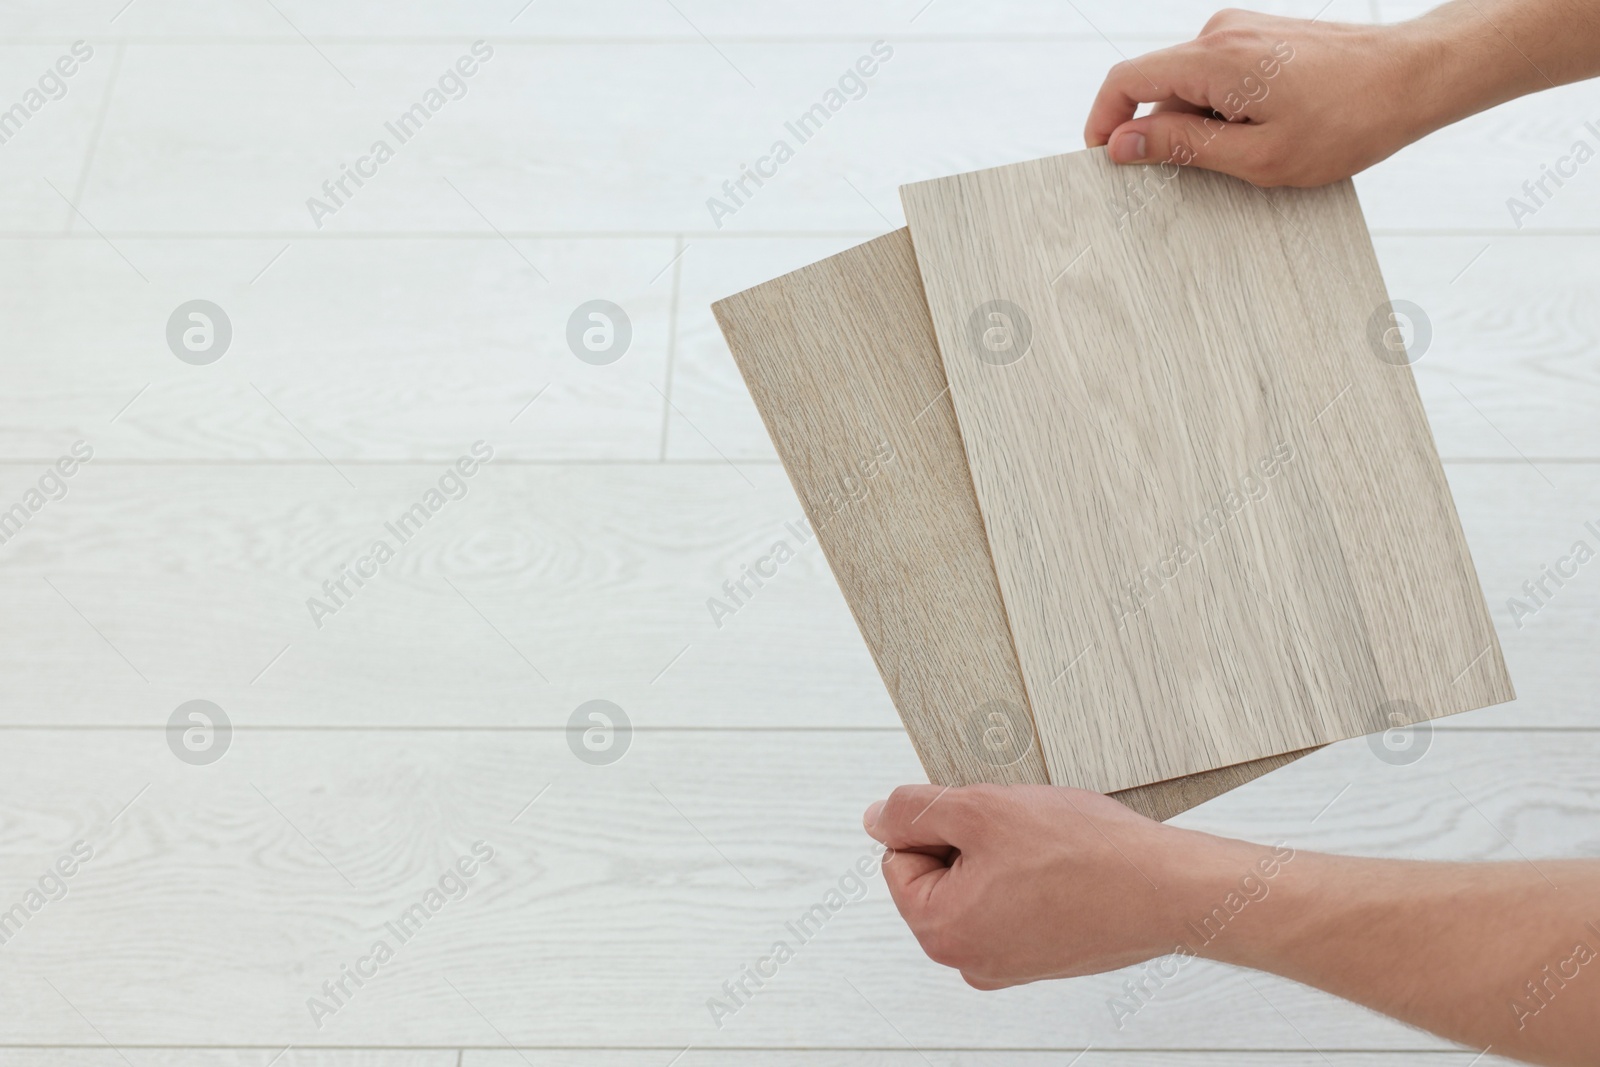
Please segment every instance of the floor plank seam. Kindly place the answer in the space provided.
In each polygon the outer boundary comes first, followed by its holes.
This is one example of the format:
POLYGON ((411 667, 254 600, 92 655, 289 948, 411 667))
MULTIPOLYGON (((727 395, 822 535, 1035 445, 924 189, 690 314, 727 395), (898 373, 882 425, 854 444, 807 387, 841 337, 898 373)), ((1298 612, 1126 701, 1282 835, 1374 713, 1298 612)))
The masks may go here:
MULTIPOLYGON (((509 1046, 502 1044, 481 1045, 293 1045, 296 1050, 312 1052, 520 1052, 645 1052, 682 1053, 682 1045, 550 1045, 520 1044, 509 1046)), ((1101 1055, 1127 1055, 1159 1053, 1278 1055, 1307 1053, 1306 1046, 1263 1047, 1207 1046, 1093 1046, 1101 1055)), ((907 1053, 905 1045, 864 1046, 815 1046, 758 1045, 752 1046, 695 1046, 697 1051, 712 1053, 907 1053)), ((921 1045, 919 1052, 996 1054, 1000 1053, 1055 1054, 1073 1055, 1084 1052, 1083 1046, 945 1046, 921 1045)), ((1316 1049, 1323 1054, 1366 1056, 1377 1055, 1456 1056, 1472 1055, 1470 1050, 1445 1048, 1429 1049, 1373 1046, 1316 1049)), ((146 1051, 279 1051, 282 1045, 266 1044, 208 1045, 204 1044, 147 1044, 119 1042, 116 1048, 146 1051)), ((0 1043, 0 1050, 106 1050, 105 1044, 0 1043)))
MULTIPOLYGON (((236 722, 231 724, 234 732, 280 733, 319 732, 363 733, 538 733, 565 734, 570 727, 561 725, 351 724, 253 724, 236 722)), ((881 726, 809 726, 633 725, 633 734, 721 733, 756 734, 814 733, 819 734, 903 734, 904 725, 894 724, 881 726)), ((1600 724, 1592 726, 1530 725, 1502 726, 1455 725, 1434 719, 1435 733, 1560 735, 1600 733, 1600 724)), ((160 724, 56 724, 0 723, 0 732, 140 732, 163 733, 169 728, 160 724)))
POLYGON ((663 389, 662 422, 659 445, 659 462, 668 462, 668 448, 671 419, 675 357, 681 320, 680 312, 681 294, 682 260, 687 247, 683 237, 678 234, 674 240, 674 252, 668 324, 668 334, 663 389))
MULTIPOLYGON (((198 241, 231 240, 272 241, 288 239, 311 242, 381 240, 475 240, 502 244, 503 236, 515 240, 666 240, 677 238, 699 241, 785 240, 867 240, 884 234, 885 229, 751 230, 553 230, 508 228, 500 232, 471 230, 427 230, 313 231, 291 230, 150 231, 102 230, 106 237, 116 240, 193 240, 198 241)), ((1588 238, 1600 236, 1600 227, 1561 227, 1539 228, 1530 226, 1520 230, 1509 228, 1370 228, 1369 233, 1375 239, 1414 238, 1460 238, 1499 239, 1588 238)), ((102 240, 99 235, 87 231, 64 233, 53 230, 0 230, 0 240, 102 240)))
MULTIPOLYGON (((99 467, 232 467, 289 468, 326 466, 322 459, 289 458, 277 459, 236 458, 104 458, 97 456, 95 462, 99 467)), ((718 458, 686 457, 619 459, 502 458, 496 457, 496 467, 662 467, 723 466, 728 461, 718 458)), ((356 467, 428 468, 452 461, 453 455, 442 454, 437 457, 421 459, 367 459, 344 457, 331 457, 338 465, 356 467)), ((1522 466, 1529 460, 1521 457, 1441 457, 1443 464, 1465 466, 1522 466)), ((1600 464, 1600 457, 1569 456, 1565 457, 1531 456, 1534 463, 1575 466, 1600 464)), ((49 465, 55 458, 46 456, 0 457, 0 467, 49 465)), ((737 458, 740 465, 779 467, 782 462, 775 457, 757 456, 737 458)))
MULTIPOLYGON (((113 51, 110 70, 85 151, 85 155, 80 167, 78 179, 74 187, 72 204, 82 203, 98 148, 120 75, 126 47, 119 43, 113 51)), ((69 233, 74 229, 75 212, 69 209, 62 232, 69 233)))
MULTIPOLYGON (((792 35, 788 34, 646 35, 503 35, 491 33, 376 36, 354 35, 281 36, 277 35, 130 35, 107 38, 113 43, 143 47, 206 47, 215 46, 304 47, 308 43, 333 46, 380 47, 419 47, 467 44, 483 39, 494 45, 513 47, 583 47, 648 46, 704 48, 708 40, 723 44, 792 47, 844 44, 859 45, 863 40, 888 31, 887 26, 851 34, 792 35)), ((1056 43, 1103 44, 1105 38, 1094 32, 1044 32, 1025 34, 990 34, 953 31, 945 33, 895 34, 896 44, 1005 44, 1056 43)), ((1115 33, 1111 39, 1124 42, 1176 44, 1193 33, 1188 27, 1167 32, 1115 33)), ((59 37, 0 37, 0 47, 23 47, 58 44, 59 37)))

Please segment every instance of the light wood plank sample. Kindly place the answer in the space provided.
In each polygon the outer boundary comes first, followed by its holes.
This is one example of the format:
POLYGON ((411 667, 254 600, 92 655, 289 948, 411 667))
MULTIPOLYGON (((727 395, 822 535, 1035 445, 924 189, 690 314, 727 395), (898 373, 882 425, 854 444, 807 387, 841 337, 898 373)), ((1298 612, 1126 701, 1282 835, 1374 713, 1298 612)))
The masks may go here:
POLYGON ((1108 792, 1514 699, 1412 376, 1403 358, 1380 358, 1388 299, 1351 184, 1270 192, 1205 170, 1114 166, 1101 148, 911 185, 901 193, 1022 670, 1053 781, 1108 792))
MULTIPOLYGON (((901 230, 714 304, 715 314, 924 766, 935 784, 1048 782, 1038 744, 907 230, 901 230)), ((1118 798, 1151 817, 1167 818, 1256 777, 1293 757, 1277 757, 1126 792, 1118 798)))

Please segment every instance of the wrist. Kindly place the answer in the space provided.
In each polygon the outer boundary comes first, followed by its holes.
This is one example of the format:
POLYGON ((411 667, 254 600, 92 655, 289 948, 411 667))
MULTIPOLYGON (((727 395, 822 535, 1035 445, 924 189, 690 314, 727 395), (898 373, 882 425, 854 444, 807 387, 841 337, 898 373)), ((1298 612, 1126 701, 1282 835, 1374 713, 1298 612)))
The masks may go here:
POLYGON ((1393 102, 1396 114, 1410 115, 1412 140, 1478 113, 1549 85, 1534 66, 1472 0, 1455 0, 1412 20, 1392 27, 1395 63, 1402 72, 1403 90, 1393 102))
POLYGON ((1205 840, 1202 860, 1192 863, 1177 899, 1175 934, 1178 952, 1265 970, 1264 962, 1276 954, 1281 940, 1295 935, 1309 909, 1305 908, 1305 887, 1316 883, 1317 877, 1306 869, 1330 858, 1296 850, 1286 844, 1268 845, 1196 834, 1205 840))
POLYGON ((1183 829, 1162 827, 1169 838, 1148 853, 1162 856, 1161 868, 1152 872, 1161 892, 1163 920, 1150 951, 1217 958, 1225 942, 1241 940, 1238 932, 1245 928, 1244 917, 1261 910, 1264 903, 1275 896, 1289 868, 1297 861, 1297 853, 1287 846, 1264 845, 1183 829))

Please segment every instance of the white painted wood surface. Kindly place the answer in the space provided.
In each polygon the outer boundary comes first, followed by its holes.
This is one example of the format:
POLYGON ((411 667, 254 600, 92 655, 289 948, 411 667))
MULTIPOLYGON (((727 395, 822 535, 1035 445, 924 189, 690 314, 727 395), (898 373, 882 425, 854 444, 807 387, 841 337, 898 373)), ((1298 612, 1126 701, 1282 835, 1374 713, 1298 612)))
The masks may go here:
MULTIPOLYGON (((1114 60, 1193 34, 1216 4, 834 2, 805 6, 701 0, 599 2, 219 5, 182 0, 26 1, 0 12, 0 100, 19 93, 76 37, 93 41, 97 57, 1 151, 0 501, 8 506, 79 436, 98 457, 0 553, 0 900, 15 898, 78 833, 93 833, 148 782, 75 886, 0 950, 0 1067, 547 1067, 822 1067, 1060 1067, 1094 1038, 1112 977, 981 998, 924 961, 876 887, 721 1036, 702 1021, 703 998, 858 855, 860 807, 919 769, 821 556, 802 553, 748 610, 714 629, 703 601, 800 512, 707 312, 710 301, 897 226, 900 182, 1072 149, 1098 77, 1114 60), (480 827, 505 825, 505 880, 439 919, 448 926, 307 1042, 306 991, 480 827), (317 631, 304 599, 479 436, 502 455, 374 584, 317 631), (303 199, 480 35, 496 44, 481 78, 319 233, 303 199), (704 201, 879 36, 897 48, 882 77, 720 232, 704 201), (210 368, 181 365, 164 348, 162 325, 177 303, 201 295, 222 303, 239 325, 234 351, 210 368), (218 701, 240 726, 231 753, 210 769, 179 764, 159 732, 175 705, 200 695, 218 701), (615 699, 640 728, 628 757, 607 769, 577 762, 561 731, 578 702, 615 699), (603 368, 572 360, 563 336, 573 306, 600 296, 625 306, 636 332, 627 358, 603 368), (521 1052, 434 979, 448 973, 521 1052), (706 837, 764 888, 752 891, 706 837), (309 841, 363 886, 353 892, 309 841)), ((1394 768, 1352 741, 1187 815, 1190 825, 1375 854, 1508 859, 1527 855, 1595 855, 1598 580, 1587 568, 1518 629, 1504 604, 1600 515, 1593 416, 1598 219, 1588 176, 1515 231, 1503 201, 1569 145, 1600 96, 1580 85, 1447 130, 1357 179, 1390 289, 1427 307, 1437 332, 1418 380, 1450 477, 1521 700, 1439 726, 1421 763, 1394 768)), ((1470 1065, 1465 1055, 1309 991, 1257 981, 1318 1053, 1233 974, 1197 974, 1079 1065, 1470 1065)), ((1323 18, 1369 19, 1401 8, 1337 0, 1323 18)), ((1309 16, 1321 5, 1286 0, 1272 9, 1309 16)))
MULTIPOLYGON (((379 576, 318 628, 306 603, 439 476, 435 466, 341 464, 356 490, 325 464, 149 465, 92 461, 75 476, 66 499, 50 505, 0 550, 0 593, 11 610, 0 619, 0 724, 153 726, 182 701, 205 695, 247 721, 274 725, 559 727, 579 702, 599 697, 616 700, 645 726, 899 728, 893 708, 821 553, 784 529, 803 512, 780 468, 769 464, 490 464, 379 576), (705 602, 784 538, 794 542, 796 557, 719 628, 705 602)), ((1511 599, 1533 606, 1522 589, 1584 538, 1600 548, 1584 522, 1600 520, 1600 470, 1589 464, 1550 465, 1563 490, 1553 490, 1527 464, 1451 464, 1447 473, 1520 700, 1453 718, 1438 725, 1595 726, 1600 669, 1591 653, 1600 617, 1600 570, 1587 565, 1531 615, 1512 610, 1511 599)), ((0 501, 13 502, 39 475, 36 461, 0 464, 0 501)))
MULTIPOLYGON (((893 1026, 934 1048, 1301 1048, 1367 1050, 1441 1048, 1432 1038, 1296 985, 1199 963, 1119 1031, 1106 1002, 1128 975, 1117 974, 983 995, 925 959, 874 877, 859 902, 838 913, 756 997, 719 1030, 705 1002, 868 851, 859 811, 919 768, 902 733, 639 731, 622 760, 600 768, 575 760, 561 731, 239 731, 221 762, 196 768, 173 759, 159 730, 134 731, 9 730, 0 764, 7 786, 3 881, 15 890, 80 837, 95 849, 64 899, 48 904, 6 944, 0 998, 29 1008, 0 1018, 0 1045, 87 1041, 79 1011, 115 1043, 161 1044, 177 1032, 198 1045, 448 1045, 492 1043, 485 1017, 514 1042, 536 1046, 897 1047, 893 1026), (392 920, 480 838, 496 850, 463 899, 450 902, 319 1030, 305 1001, 368 948, 392 920)), ((1592 855, 1600 846, 1600 735, 1436 731, 1417 763, 1386 764, 1361 739, 1327 748, 1178 818, 1180 824, 1314 849, 1396 856, 1497 860, 1592 855)))
MULTIPOLYGON (((1369 1067, 1474 1067, 1502 1067, 1513 1062, 1489 1055, 1473 1061, 1474 1053, 1356 1053, 1286 1050, 1267 1052, 1177 1052, 1166 1050, 1130 1052, 1065 1048, 1047 1052, 1018 1052, 950 1051, 924 1048, 896 1050, 758 1053, 748 1051, 722 1052, 691 1049, 673 1067, 731 1067, 755 1061, 770 1067, 987 1067, 1000 1062, 1015 1067, 1059 1067, 1069 1063, 1079 1067, 1369 1067)), ((526 1063, 572 1067, 658 1067, 682 1050, 542 1052, 540 1051, 468 1050, 461 1067, 526 1067, 526 1063)))
POLYGON ((1124 1052, 1072 1049, 1026 1052, 920 1050, 734 1051, 662 1048, 622 1050, 469 1047, 457 1050, 293 1050, 272 1049, 204 1050, 121 1046, 118 1050, 95 1048, 0 1050, 0 1067, 240 1067, 414 1067, 663 1067, 741 1067, 752 1062, 777 1067, 988 1067, 1000 1062, 1016 1067, 1059 1067, 1079 1054, 1079 1067, 1329 1067, 1389 1067, 1398 1063, 1414 1067, 1503 1067, 1511 1061, 1459 1052, 1367 1053, 1275 1051, 1271 1052, 1124 1052))

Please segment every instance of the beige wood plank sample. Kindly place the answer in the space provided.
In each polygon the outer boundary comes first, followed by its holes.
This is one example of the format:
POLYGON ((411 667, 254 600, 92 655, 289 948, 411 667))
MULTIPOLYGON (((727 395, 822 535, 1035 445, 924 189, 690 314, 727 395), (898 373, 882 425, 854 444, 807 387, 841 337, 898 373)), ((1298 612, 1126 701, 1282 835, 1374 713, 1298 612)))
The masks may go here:
POLYGON ((1312 190, 1263 191, 1231 178, 1188 168, 1119 168, 1095 149, 908 186, 901 192, 1022 670, 1053 781, 1107 792, 1513 699, 1513 693, 1409 369, 1402 358, 1379 359, 1388 300, 1350 182, 1312 190))
MULTIPOLYGON (((713 309, 930 779, 939 784, 1048 782, 1028 705, 907 230, 901 230, 717 303, 713 309)), ((1289 761, 1276 757, 1134 791, 1119 798, 1151 817, 1167 818, 1289 761)))

